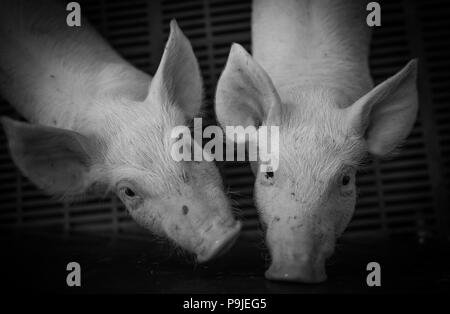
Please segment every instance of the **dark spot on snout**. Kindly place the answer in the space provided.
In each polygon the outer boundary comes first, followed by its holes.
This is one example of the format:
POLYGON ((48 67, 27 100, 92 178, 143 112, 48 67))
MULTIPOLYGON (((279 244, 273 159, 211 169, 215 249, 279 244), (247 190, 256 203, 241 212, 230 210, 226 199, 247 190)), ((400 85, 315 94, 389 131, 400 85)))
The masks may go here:
POLYGON ((275 223, 276 222, 280 221, 280 217, 276 216, 274 218, 275 223))
POLYGON ((55 78, 55 75, 51 74, 50 76, 51 78, 55 78))
POLYGON ((187 215, 189 211, 189 208, 185 205, 182 206, 182 211, 183 215, 187 215))

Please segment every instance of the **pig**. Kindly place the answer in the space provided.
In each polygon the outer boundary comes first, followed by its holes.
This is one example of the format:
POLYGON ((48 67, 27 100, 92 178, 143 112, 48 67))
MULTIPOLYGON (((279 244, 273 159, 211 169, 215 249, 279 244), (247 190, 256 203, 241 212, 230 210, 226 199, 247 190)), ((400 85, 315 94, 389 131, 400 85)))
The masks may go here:
POLYGON ((170 22, 170 35, 154 78, 134 67, 113 50, 83 18, 81 27, 69 27, 66 23, 67 12, 64 7, 48 1, 1 1, 0 26, 0 92, 6 99, 29 123, 2 117, 1 121, 6 135, 12 159, 23 174, 47 193, 61 198, 74 199, 89 193, 114 192, 120 199, 133 219, 153 234, 164 237, 195 256, 198 262, 205 262, 223 253, 233 244, 240 232, 241 222, 234 218, 218 169, 210 162, 176 162, 171 158, 170 149, 175 139, 170 137, 174 126, 185 125, 199 112, 202 102, 202 81, 199 67, 190 43, 179 28, 175 20, 170 22))
POLYGON ((418 104, 416 82, 417 60, 410 61, 403 69, 374 88, 368 65, 370 30, 366 23, 366 7, 362 1, 330 0, 307 1, 303 0, 254 0, 252 10, 252 56, 239 44, 233 44, 225 67, 217 85, 215 104, 217 119, 222 126, 279 126, 279 167, 273 171, 257 171, 262 163, 251 163, 255 174, 254 197, 265 234, 266 245, 271 256, 270 265, 265 274, 267 279, 311 283, 326 281, 326 261, 334 252, 336 240, 343 232, 353 215, 356 199, 355 174, 359 165, 369 156, 381 157, 390 155, 408 136, 416 119, 418 104))

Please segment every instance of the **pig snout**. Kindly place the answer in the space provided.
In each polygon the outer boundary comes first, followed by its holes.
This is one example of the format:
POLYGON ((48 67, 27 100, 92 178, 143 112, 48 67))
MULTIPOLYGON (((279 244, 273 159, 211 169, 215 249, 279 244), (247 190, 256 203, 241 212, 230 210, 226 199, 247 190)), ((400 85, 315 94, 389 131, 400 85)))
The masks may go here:
POLYGON ((200 264, 208 261, 214 258, 222 255, 232 247, 236 240, 239 236, 241 228, 241 221, 234 221, 228 224, 224 224, 216 221, 212 223, 205 228, 200 230, 200 236, 204 239, 202 242, 195 250, 197 256, 197 260, 200 264))
POLYGON ((335 239, 332 234, 319 231, 315 228, 305 227, 302 229, 296 229, 295 233, 291 228, 270 228, 267 233, 267 242, 271 257, 271 264, 265 274, 266 278, 272 280, 288 281, 306 283, 319 283, 327 280, 326 269, 326 260, 334 253, 335 239), (287 230, 291 230, 291 232, 286 232, 287 230))
POLYGON ((292 259, 274 259, 269 268, 265 273, 265 277, 270 280, 289 281, 305 283, 317 283, 324 282, 327 278, 325 268, 325 256, 315 256, 304 254, 306 255, 297 256, 292 259))

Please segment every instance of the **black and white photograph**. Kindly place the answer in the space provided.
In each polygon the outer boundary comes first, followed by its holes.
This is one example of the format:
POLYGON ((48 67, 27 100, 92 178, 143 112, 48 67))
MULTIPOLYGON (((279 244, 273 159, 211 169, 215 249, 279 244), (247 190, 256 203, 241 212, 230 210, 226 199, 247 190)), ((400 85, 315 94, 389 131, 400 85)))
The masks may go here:
POLYGON ((177 312, 256 311, 276 310, 281 302, 276 296, 284 295, 292 303, 299 294, 450 294, 450 1, 444 0, 312 0, 35 0, 0 0, 0 281, 13 294, 153 294, 154 303, 163 295, 165 304, 177 312))

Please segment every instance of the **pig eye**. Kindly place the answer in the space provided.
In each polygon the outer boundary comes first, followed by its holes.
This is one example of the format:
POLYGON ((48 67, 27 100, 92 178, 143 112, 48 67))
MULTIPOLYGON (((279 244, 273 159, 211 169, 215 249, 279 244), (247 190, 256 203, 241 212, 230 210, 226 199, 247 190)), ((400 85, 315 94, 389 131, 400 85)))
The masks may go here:
POLYGON ((344 175, 342 178, 342 184, 343 186, 347 186, 350 182, 351 181, 351 177, 348 175, 344 175))
POLYGON ((125 204, 128 211, 135 210, 139 208, 143 201, 143 199, 137 194, 136 190, 127 183, 128 184, 120 184, 118 188, 118 195, 121 200, 125 204))
POLYGON ((134 189, 128 186, 121 186, 119 189, 119 193, 122 198, 125 199, 132 199, 137 197, 137 195, 134 189))
POLYGON ((134 197, 135 196, 135 192, 131 189, 127 187, 128 188, 125 188, 124 192, 126 196, 130 197, 134 197))
POLYGON ((130 187, 130 183, 127 182, 126 184, 122 183, 119 184, 118 189, 118 195, 123 202, 133 207, 139 203, 141 199, 132 185, 130 187))
POLYGON ((337 179, 337 185, 340 186, 341 195, 344 196, 352 196, 354 193, 354 185, 355 175, 355 171, 354 169, 350 167, 346 167, 341 173, 339 179, 337 179))

